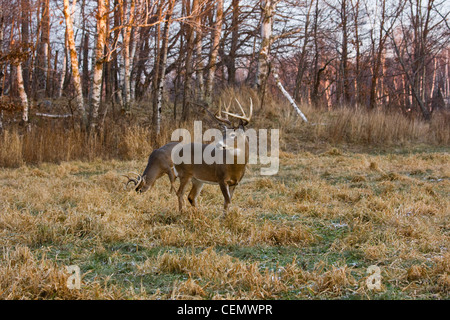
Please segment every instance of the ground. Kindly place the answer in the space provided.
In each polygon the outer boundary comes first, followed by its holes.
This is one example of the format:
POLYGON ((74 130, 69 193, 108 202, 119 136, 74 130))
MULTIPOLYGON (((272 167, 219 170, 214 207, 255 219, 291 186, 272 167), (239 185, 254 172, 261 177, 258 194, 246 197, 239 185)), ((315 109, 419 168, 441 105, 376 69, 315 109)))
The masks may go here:
POLYGON ((244 179, 236 190, 230 214, 221 220, 223 198, 218 187, 209 185, 203 189, 197 208, 178 213, 176 196, 170 193, 168 177, 161 178, 153 190, 141 195, 130 189, 124 191, 125 174, 131 171, 142 172, 146 164, 146 157, 138 161, 106 161, 47 163, 10 169, 0 167, 0 299, 51 299, 56 298, 169 299, 173 298, 230 299, 448 299, 450 290, 450 173, 448 148, 434 148, 423 146, 382 151, 350 150, 344 147, 332 147, 319 151, 280 152, 280 172, 276 176, 260 177, 258 166, 250 166, 244 179), (79 265, 82 275, 81 289, 68 289, 66 266, 79 265), (365 282, 371 275, 366 271, 371 264, 380 267, 381 287, 370 290, 365 282))

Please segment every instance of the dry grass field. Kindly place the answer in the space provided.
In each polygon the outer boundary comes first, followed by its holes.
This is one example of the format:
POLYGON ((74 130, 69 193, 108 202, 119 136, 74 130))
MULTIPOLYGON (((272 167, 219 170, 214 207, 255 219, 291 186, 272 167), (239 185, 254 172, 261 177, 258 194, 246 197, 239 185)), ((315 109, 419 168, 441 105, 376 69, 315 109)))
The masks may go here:
POLYGON ((221 219, 223 198, 218 186, 206 185, 200 196, 198 208, 178 213, 176 195, 169 193, 169 181, 165 175, 152 191, 140 195, 129 189, 124 191, 125 174, 131 171, 142 172, 152 147, 148 131, 138 126, 109 131, 93 137, 41 126, 28 134, 13 130, 3 132, 0 139, 0 299, 450 299, 450 285, 450 132, 448 118, 436 118, 430 123, 407 119, 401 115, 357 112, 350 110, 318 111, 302 106, 311 123, 307 125, 295 120, 290 105, 273 103, 271 107, 257 114, 252 125, 257 128, 281 128, 280 170, 276 176, 260 177, 258 165, 251 165, 234 195, 232 208, 226 219, 221 219), (81 289, 68 289, 66 266, 79 265, 82 275, 81 289), (366 284, 370 265, 377 265, 381 271, 381 288, 371 291, 366 284))
POLYGON ((446 150, 405 152, 381 154, 357 153, 332 148, 321 153, 300 152, 296 153, 282 152, 279 175, 272 177, 261 177, 256 167, 251 167, 235 195, 233 207, 228 217, 221 221, 222 196, 217 186, 206 186, 201 195, 199 208, 179 214, 175 195, 169 193, 169 180, 164 176, 157 187, 141 196, 130 190, 124 191, 122 174, 131 170, 142 170, 146 161, 76 161, 0 170, 0 298, 5 299, 120 299, 124 298, 139 299, 222 299, 315 299, 319 298, 372 299, 449 298, 450 284, 450 222, 449 215, 450 157, 446 150), (79 265, 83 275, 81 290, 67 288, 65 266, 79 265), (380 291, 369 291, 366 285, 367 269, 372 264, 381 268, 382 286, 380 291))

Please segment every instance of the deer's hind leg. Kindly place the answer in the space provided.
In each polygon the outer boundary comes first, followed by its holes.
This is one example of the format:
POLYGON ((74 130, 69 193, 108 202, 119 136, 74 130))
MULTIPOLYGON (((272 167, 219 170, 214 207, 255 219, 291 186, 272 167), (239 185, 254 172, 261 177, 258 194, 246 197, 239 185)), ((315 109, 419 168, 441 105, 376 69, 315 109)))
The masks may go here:
POLYGON ((195 207, 196 207, 197 204, 196 199, 198 195, 199 195, 202 189, 203 185, 203 183, 195 179, 193 179, 192 182, 193 182, 193 186, 188 196, 188 199, 192 206, 195 207))

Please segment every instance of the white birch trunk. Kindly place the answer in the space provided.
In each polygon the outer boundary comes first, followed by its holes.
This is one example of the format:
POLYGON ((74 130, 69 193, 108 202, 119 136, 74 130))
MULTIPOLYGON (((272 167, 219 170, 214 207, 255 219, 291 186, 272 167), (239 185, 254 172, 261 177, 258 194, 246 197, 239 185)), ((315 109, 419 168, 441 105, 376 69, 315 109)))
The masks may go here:
MULTIPOLYGON (((139 40, 140 33, 138 32, 138 28, 134 28, 133 37, 133 41, 131 45, 130 60, 131 58, 131 66, 135 65, 136 59, 137 59, 136 54, 136 49, 138 42, 139 44, 140 38, 139 40)), ((135 91, 136 85, 131 85, 131 69, 130 71, 130 98, 131 100, 135 100, 136 94, 135 96, 135 91)))
POLYGON ((308 122, 307 118, 305 116, 301 110, 299 108, 294 100, 287 91, 286 91, 281 83, 277 74, 274 74, 274 78, 278 87, 280 90, 290 103, 300 117, 306 122, 308 122))
POLYGON ((450 108, 450 81, 449 66, 450 60, 449 62, 449 57, 450 49, 447 49, 446 57, 445 74, 445 78, 444 76, 445 82, 445 99, 447 109, 449 106, 450 108))
MULTIPOLYGON (((60 97, 62 96, 62 94, 64 83, 66 73, 67 55, 66 50, 64 50, 63 65, 62 64, 61 76, 58 89, 58 93, 57 96, 60 97)), ((66 41, 66 45, 67 47, 67 43, 66 41)))
MULTIPOLYGON (((124 79, 123 77, 124 85, 124 106, 126 111, 128 111, 130 107, 131 97, 130 83, 131 77, 130 50, 130 42, 132 27, 133 22, 134 24, 135 6, 135 0, 131 0, 130 5, 130 10, 127 25, 123 30, 123 52, 122 54, 124 62, 124 79)), ((127 10, 124 8, 125 16, 127 10)))
POLYGON ((449 56, 449 52, 450 50, 447 49, 445 60, 444 75, 444 79, 443 90, 444 100, 446 104, 445 106, 447 106, 448 90, 448 82, 450 81, 448 73, 449 56))
POLYGON ((219 48, 220 39, 222 30, 223 20, 223 0, 217 0, 216 5, 217 5, 216 14, 216 18, 215 25, 213 33, 212 45, 211 50, 209 63, 208 74, 206 82, 206 86, 205 97, 207 101, 211 101, 211 96, 214 83, 214 78, 216 69, 216 65, 219 48))
POLYGON ((436 73, 437 67, 437 59, 435 56, 434 61, 434 66, 432 80, 431 89, 429 93, 429 100, 432 101, 435 89, 436 80, 436 76, 437 72, 436 73))
POLYGON ((269 73, 269 57, 270 49, 272 41, 272 33, 273 15, 278 1, 274 0, 267 0, 262 2, 262 14, 261 37, 261 42, 259 55, 258 60, 258 66, 256 80, 256 85, 261 95, 264 90, 269 73))
POLYGON ((55 118, 53 119, 62 118, 68 118, 73 116, 70 114, 61 114, 63 115, 57 114, 53 114, 39 113, 34 114, 37 116, 49 118, 55 118))
POLYGON ((76 97, 75 97, 77 108, 79 115, 81 126, 86 129, 87 123, 87 118, 84 103, 81 81, 78 64, 78 60, 75 42, 74 37, 73 24, 69 7, 69 0, 64 0, 64 14, 65 18, 69 49, 72 70, 72 74, 76 97))
POLYGON ((161 126, 162 99, 164 91, 165 79, 165 75, 167 64, 167 59, 169 40, 169 36, 170 26, 172 22, 171 18, 174 6, 175 0, 171 0, 168 10, 167 14, 167 21, 164 27, 162 49, 161 47, 162 53, 159 65, 160 66, 157 89, 156 97, 157 101, 155 125, 155 131, 157 136, 160 136, 161 126))
POLYGON ((28 98, 25 90, 23 76, 22 64, 20 61, 16 66, 17 75, 17 79, 18 91, 21 102, 22 110, 22 118, 23 122, 28 123, 29 119, 29 111, 28 98))
POLYGON ((203 96, 204 90, 204 82, 203 71, 204 67, 202 59, 202 40, 203 34, 201 26, 201 13, 200 15, 201 9, 197 14, 195 27, 196 33, 195 44, 196 60, 195 64, 196 68, 196 78, 199 92, 198 93, 199 97, 203 96))
POLYGON ((106 21, 107 19, 106 8, 104 0, 98 0, 97 35, 97 42, 95 52, 95 61, 93 73, 92 98, 92 116, 90 125, 93 130, 97 126, 98 112, 101 100, 102 77, 103 69, 103 61, 104 47, 106 39, 106 21))

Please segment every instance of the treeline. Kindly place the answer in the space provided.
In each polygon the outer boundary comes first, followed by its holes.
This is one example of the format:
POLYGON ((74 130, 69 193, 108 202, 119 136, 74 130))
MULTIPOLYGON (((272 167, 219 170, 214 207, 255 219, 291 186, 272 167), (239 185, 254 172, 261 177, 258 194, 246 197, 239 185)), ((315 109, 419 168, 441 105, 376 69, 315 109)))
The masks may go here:
POLYGON ((170 99, 173 119, 186 120, 199 104, 211 105, 217 91, 226 86, 249 86, 255 88, 262 103, 277 90, 272 76, 275 72, 297 102, 333 109, 342 106, 358 109, 388 109, 429 119, 436 110, 448 108, 450 101, 450 78, 449 67, 450 49, 449 4, 441 0, 205 0, 0 0, 0 128, 4 109, 14 109, 10 101, 18 101, 17 112, 21 112, 23 122, 29 122, 29 104, 43 104, 62 97, 70 101, 74 118, 82 128, 96 128, 100 127, 110 105, 118 106, 124 115, 128 113, 132 104, 140 100, 150 101, 148 111, 155 134, 161 131, 163 102, 170 99))

